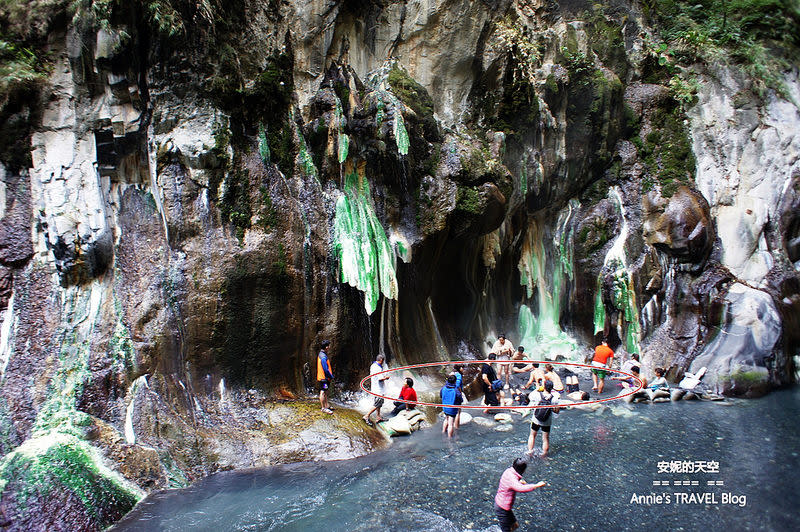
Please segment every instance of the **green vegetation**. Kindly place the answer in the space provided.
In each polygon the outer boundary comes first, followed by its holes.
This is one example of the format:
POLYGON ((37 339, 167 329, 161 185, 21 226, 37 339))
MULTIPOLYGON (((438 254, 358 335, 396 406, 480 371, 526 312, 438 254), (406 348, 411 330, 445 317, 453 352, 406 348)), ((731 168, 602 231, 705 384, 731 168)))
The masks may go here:
POLYGON ((585 87, 591 84, 596 77, 597 70, 595 67, 594 60, 586 54, 580 51, 570 51, 568 47, 563 47, 561 51, 563 58, 562 62, 568 71, 570 76, 570 84, 574 86, 585 87))
POLYGON ((678 63, 701 61, 711 64, 726 60, 741 67, 753 81, 755 91, 761 95, 770 87, 784 97, 788 97, 782 81, 781 71, 797 63, 800 46, 800 4, 795 0, 708 0, 694 1, 666 0, 644 0, 645 13, 660 30, 660 35, 668 48, 668 56, 678 63))
POLYGON ((13 91, 31 87, 46 80, 46 65, 38 58, 36 53, 29 48, 19 46, 0 38, 0 108, 4 107, 13 91))
POLYGON ((683 185, 692 186, 694 178, 694 172, 696 160, 692 151, 690 138, 683 122, 684 115, 679 106, 675 104, 673 108, 659 108, 654 111, 651 118, 651 125, 653 129, 644 140, 638 137, 633 140, 646 167, 643 180, 643 192, 651 191, 655 183, 659 184, 662 197, 669 198, 676 192, 679 186, 683 185))
POLYGON ((503 92, 498 102, 487 96, 484 106, 487 116, 495 116, 488 122, 491 128, 504 131, 507 135, 522 134, 536 127, 539 120, 539 102, 535 87, 535 71, 542 58, 541 44, 533 40, 525 27, 507 17, 497 22, 497 35, 507 52, 509 62, 503 85, 503 92))
POLYGON ((268 231, 278 225, 278 215, 273 203, 267 187, 262 185, 260 188, 260 204, 258 222, 259 225, 264 231, 268 231))
POLYGON ((591 222, 585 224, 581 229, 578 236, 578 241, 584 246, 584 254, 587 256, 599 250, 610 240, 612 227, 608 219, 598 217, 591 220, 591 222))
POLYGON ((584 14, 584 18, 587 24, 586 28, 590 47, 604 65, 614 71, 619 78, 625 79, 628 71, 627 55, 622 30, 624 23, 616 20, 605 14, 602 6, 595 4, 590 11, 584 14))
POLYGON ((219 207, 222 217, 234 225, 237 238, 242 241, 244 237, 245 230, 249 228, 251 224, 252 209, 250 203, 250 176, 248 170, 237 170, 229 174, 224 184, 224 190, 221 203, 219 207))
POLYGON ((0 493, 8 490, 13 493, 16 504, 24 510, 33 495, 39 500, 46 498, 54 490, 69 492, 81 501, 87 514, 104 525, 108 525, 129 510, 143 495, 138 489, 130 485, 117 474, 104 466, 98 453, 86 440, 87 429, 92 423, 92 417, 78 409, 78 402, 91 375, 89 364, 91 340, 104 293, 98 283, 89 288, 71 288, 64 295, 62 314, 65 318, 61 328, 61 343, 56 369, 48 385, 47 396, 38 413, 31 432, 31 437, 0 460, 0 493))
POLYGON ((124 483, 119 476, 101 465, 101 459, 90 445, 74 436, 58 433, 54 438, 44 437, 31 439, 4 457, 0 464, 0 492, 13 485, 18 505, 24 508, 33 494, 40 499, 46 498, 52 490, 60 487, 75 495, 83 504, 88 515, 99 520, 102 526, 109 525, 137 503, 142 494, 124 483), (110 509, 114 514, 108 514, 102 509, 110 509))
POLYGON ((432 99, 425 88, 410 77, 405 71, 395 64, 389 72, 387 82, 391 88, 393 93, 402 101, 404 105, 412 110, 417 116, 419 120, 425 120, 432 119, 434 111, 432 99))
POLYGON ((477 215, 482 214, 484 206, 479 192, 476 187, 459 186, 457 190, 456 201, 456 211, 459 211, 470 214, 477 215))

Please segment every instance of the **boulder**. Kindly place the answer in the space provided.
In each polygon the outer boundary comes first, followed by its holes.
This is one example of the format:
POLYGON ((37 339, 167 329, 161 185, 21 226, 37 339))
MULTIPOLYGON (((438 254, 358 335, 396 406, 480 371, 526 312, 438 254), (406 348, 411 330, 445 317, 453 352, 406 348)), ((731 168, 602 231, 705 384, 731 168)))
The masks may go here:
POLYGON ((704 261, 711 249, 715 236, 708 203, 702 195, 682 185, 668 201, 654 193, 643 196, 644 219, 643 230, 647 243, 682 262, 700 263, 704 261))
POLYGON ((511 415, 507 413, 499 413, 494 416, 494 420, 500 423, 507 424, 509 424, 513 422, 511 415))
POLYGON ((708 368, 703 382, 713 387, 716 392, 726 395, 759 396, 769 388, 770 377, 766 362, 775 354, 782 331, 781 319, 771 296, 765 292, 735 282, 724 296, 724 302, 722 323, 716 335, 693 361, 690 367, 691 372, 698 375, 703 367, 708 368))
POLYGON ((479 416, 475 416, 472 421, 476 424, 480 426, 489 427, 493 426, 495 423, 491 420, 484 417, 479 416))

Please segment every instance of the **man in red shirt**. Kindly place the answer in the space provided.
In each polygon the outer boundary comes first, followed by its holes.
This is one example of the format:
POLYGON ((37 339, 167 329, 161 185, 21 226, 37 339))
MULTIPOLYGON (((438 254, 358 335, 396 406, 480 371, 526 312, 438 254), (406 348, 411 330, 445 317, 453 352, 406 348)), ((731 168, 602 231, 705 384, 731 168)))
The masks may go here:
POLYGON ((416 405, 410 404, 404 401, 410 401, 417 402, 417 394, 413 387, 413 380, 410 378, 406 378, 406 383, 401 390, 398 401, 394 401, 395 407, 391 414, 393 416, 398 414, 402 410, 409 409, 413 409, 416 405))
POLYGON ((610 361, 613 357, 614 353, 607 343, 607 339, 604 338, 599 346, 595 347, 595 353, 591 365, 597 368, 604 368, 602 369, 592 369, 593 388, 591 389, 602 393, 604 386, 604 381, 607 369, 610 369, 611 363, 610 361))

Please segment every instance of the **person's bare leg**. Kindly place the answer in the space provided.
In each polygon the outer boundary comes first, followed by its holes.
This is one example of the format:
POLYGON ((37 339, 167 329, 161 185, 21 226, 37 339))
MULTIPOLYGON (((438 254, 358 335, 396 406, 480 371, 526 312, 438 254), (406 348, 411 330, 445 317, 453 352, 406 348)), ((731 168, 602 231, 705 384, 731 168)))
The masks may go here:
POLYGON ((460 425, 460 411, 459 411, 456 416, 455 419, 455 428, 457 429, 460 425))
POLYGON ((532 453, 533 450, 535 445, 535 441, 537 433, 537 431, 531 430, 529 434, 528 443, 528 453, 532 453))
POLYGON ((455 431, 454 424, 455 421, 453 417, 450 417, 448 427, 448 437, 452 438, 454 434, 455 431))
POLYGON ((320 393, 320 399, 321 409, 324 410, 329 410, 328 395, 326 390, 321 390, 320 393))
POLYGON ((603 392, 605 379, 603 378, 599 378, 598 389, 597 388, 598 393, 602 393, 603 392))
POLYGON ((543 432, 543 440, 542 455, 540 456, 547 456, 547 455, 549 451, 549 432, 543 432))
POLYGON ((598 379, 597 375, 593 372, 592 373, 593 386, 592 391, 597 390, 598 386, 598 379))

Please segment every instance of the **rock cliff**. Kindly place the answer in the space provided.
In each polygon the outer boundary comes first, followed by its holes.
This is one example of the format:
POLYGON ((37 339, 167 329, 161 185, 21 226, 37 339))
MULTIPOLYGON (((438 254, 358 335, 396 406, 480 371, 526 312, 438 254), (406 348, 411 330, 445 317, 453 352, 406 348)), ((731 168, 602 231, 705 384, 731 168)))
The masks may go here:
MULTIPOLYGON (((119 518, 147 490, 184 484, 216 470, 366 452, 378 443, 345 415, 335 427, 296 406, 311 429, 277 436, 287 413, 268 401, 306 394, 319 341, 330 338, 338 388, 352 390, 378 351, 394 364, 481 357, 500 330, 541 356, 581 361, 602 334, 618 352, 640 352, 645 367, 665 366, 673 380, 706 365, 706 382, 722 393, 753 396, 796 381, 800 300, 800 89, 793 38, 780 56, 765 25, 747 22, 761 59, 743 63, 699 27, 706 19, 678 3, 557 3, 526 0, 345 0, 328 2, 46 0, 6 3, 0 14, 16 44, 3 40, 3 85, 0 170, 0 427, 2 514, 14 529, 101 528, 119 518), (690 28, 677 35, 668 18, 673 14, 690 28), (341 438, 331 443, 318 435, 334 432, 341 438)), ((777 0, 773 31, 798 23, 800 15, 777 0)))

